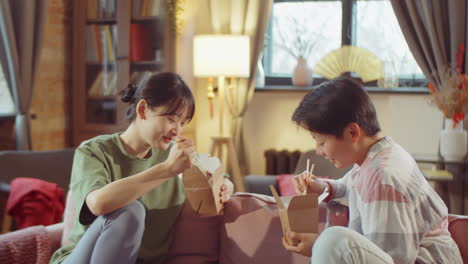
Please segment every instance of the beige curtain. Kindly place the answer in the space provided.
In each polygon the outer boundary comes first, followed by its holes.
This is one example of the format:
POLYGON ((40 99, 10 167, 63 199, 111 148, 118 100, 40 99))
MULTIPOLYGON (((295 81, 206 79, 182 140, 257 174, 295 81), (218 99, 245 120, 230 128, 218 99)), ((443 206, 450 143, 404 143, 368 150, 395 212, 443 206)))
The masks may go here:
MULTIPOLYGON (((453 69, 456 65, 456 55, 461 44, 467 44, 468 37, 467 16, 467 0, 391 0, 392 5, 402 31, 408 45, 417 62, 428 80, 434 83, 439 90, 444 89, 441 85, 441 73, 450 65, 453 69)), ((463 191, 463 184, 460 186, 460 181, 457 180, 452 183, 448 183, 448 188, 450 213, 459 214, 468 214, 468 207, 467 190, 463 191)), ((463 176, 458 165, 445 164, 445 168, 455 173, 456 179, 463 176)), ((466 73, 468 70, 468 53, 465 53, 465 63, 463 67, 466 73)))
MULTIPOLYGON (((467 0, 391 0, 391 3, 404 36, 413 55, 428 80, 440 87, 441 77, 438 73, 444 69, 450 64, 453 68, 456 64, 456 54, 461 43, 467 44, 467 0)), ((465 73, 468 69, 468 53, 465 53, 465 73)))
MULTIPOLYGON (((255 80, 257 73, 257 62, 264 45, 264 37, 268 24, 273 2, 272 0, 210 0, 209 3, 213 33, 218 34, 238 34, 250 36, 251 45, 250 66, 250 79, 243 78, 238 80, 233 86, 235 90, 232 95, 228 103, 232 118, 231 125, 231 133, 237 153, 240 165, 244 175, 248 170, 242 133, 243 129, 243 118, 249 103, 252 99, 255 88, 255 80)), ((229 91, 227 93, 229 97, 229 91)))
POLYGON ((14 101, 17 115, 15 123, 16 143, 18 150, 24 150, 31 149, 30 128, 30 120, 29 113, 32 97, 36 72, 40 55, 46 6, 46 0, 0 0, 0 59, 8 85, 14 101))

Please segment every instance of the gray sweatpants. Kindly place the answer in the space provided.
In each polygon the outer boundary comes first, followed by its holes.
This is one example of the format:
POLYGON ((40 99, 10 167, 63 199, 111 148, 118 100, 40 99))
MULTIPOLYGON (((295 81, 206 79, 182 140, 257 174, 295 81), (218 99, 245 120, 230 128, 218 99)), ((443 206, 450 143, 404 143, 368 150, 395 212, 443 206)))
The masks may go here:
POLYGON ((334 226, 325 229, 320 235, 314 244, 313 248, 311 261, 313 264, 317 263, 336 264, 394 264, 393 260, 390 255, 389 255, 365 237, 357 232, 348 228, 338 226, 334 226))
POLYGON ((135 263, 137 259, 140 246, 144 230, 145 216, 145 210, 143 205, 139 201, 135 201, 127 206, 110 213, 97 217, 87 230, 74 249, 71 254, 67 256, 63 262, 64 264, 85 263, 95 263, 100 264, 105 263, 120 264, 135 263))

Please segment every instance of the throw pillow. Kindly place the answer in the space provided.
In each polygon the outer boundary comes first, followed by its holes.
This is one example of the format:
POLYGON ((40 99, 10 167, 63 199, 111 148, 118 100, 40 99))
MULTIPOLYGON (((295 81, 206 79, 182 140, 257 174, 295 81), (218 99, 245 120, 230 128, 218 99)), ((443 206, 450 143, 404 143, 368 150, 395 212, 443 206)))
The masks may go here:
POLYGON ((295 175, 287 174, 281 174, 276 178, 276 182, 279 190, 279 195, 282 196, 295 196, 296 194, 294 187, 293 180, 293 179, 295 175))

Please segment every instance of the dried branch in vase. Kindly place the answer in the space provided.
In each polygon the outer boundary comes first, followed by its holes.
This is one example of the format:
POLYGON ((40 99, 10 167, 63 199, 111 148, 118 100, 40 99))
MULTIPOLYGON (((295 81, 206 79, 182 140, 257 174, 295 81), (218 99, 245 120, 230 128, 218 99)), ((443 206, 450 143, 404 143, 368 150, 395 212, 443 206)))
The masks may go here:
POLYGON ((457 61, 455 69, 453 71, 450 66, 446 68, 438 74, 441 78, 441 83, 437 87, 434 83, 429 83, 428 87, 435 103, 442 112, 446 118, 450 118, 453 119, 453 126, 456 127, 459 122, 463 120, 468 109, 468 75, 463 72, 465 48, 464 44, 462 42, 457 53, 457 61))
MULTIPOLYGON (((319 41, 319 34, 314 33, 310 28, 308 24, 301 21, 296 17, 287 17, 280 19, 278 18, 272 22, 276 24, 273 28, 277 29, 272 33, 277 35, 277 38, 274 39, 273 45, 277 46, 286 52, 291 56, 297 59, 302 58, 307 59, 315 46, 319 41), (286 28, 289 30, 280 30, 286 28)), ((317 29, 318 28, 323 28, 323 25, 318 25, 317 29)))

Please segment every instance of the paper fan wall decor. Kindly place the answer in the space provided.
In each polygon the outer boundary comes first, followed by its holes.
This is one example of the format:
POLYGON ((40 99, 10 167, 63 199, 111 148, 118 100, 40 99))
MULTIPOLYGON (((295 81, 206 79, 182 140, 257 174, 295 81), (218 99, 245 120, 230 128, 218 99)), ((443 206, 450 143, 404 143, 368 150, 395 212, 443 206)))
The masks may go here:
POLYGON ((384 64, 378 57, 368 50, 363 48, 352 46, 343 46, 330 52, 323 57, 314 67, 313 72, 322 76, 327 79, 332 79, 337 77, 341 74, 347 72, 353 72, 359 75, 360 78, 365 82, 373 81, 381 79, 384 77, 384 64))

